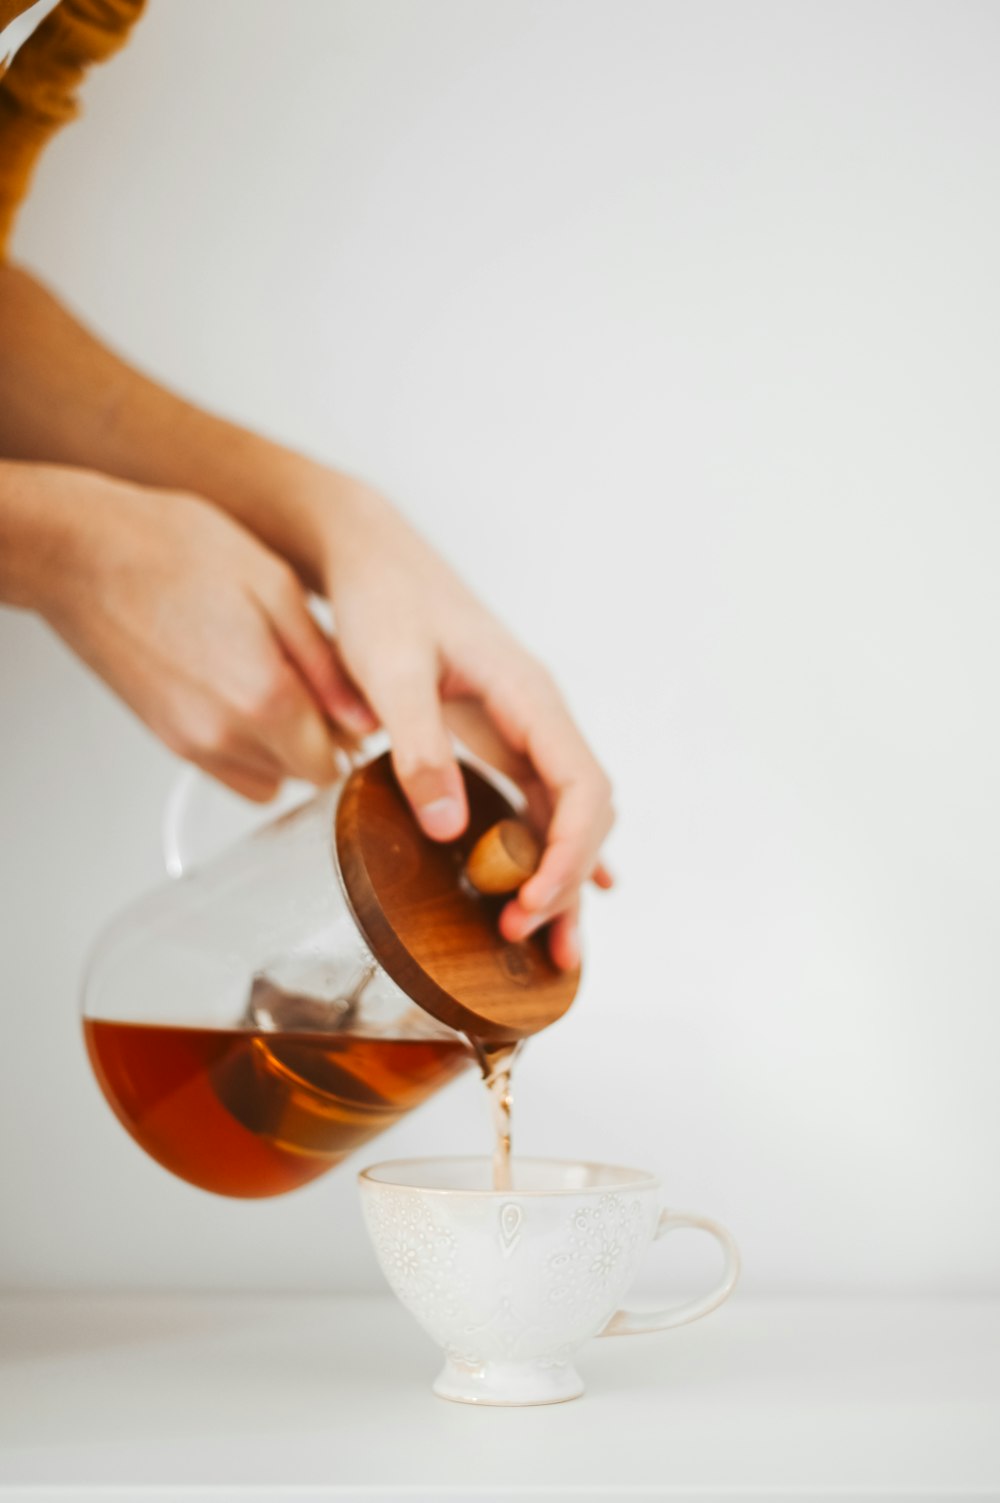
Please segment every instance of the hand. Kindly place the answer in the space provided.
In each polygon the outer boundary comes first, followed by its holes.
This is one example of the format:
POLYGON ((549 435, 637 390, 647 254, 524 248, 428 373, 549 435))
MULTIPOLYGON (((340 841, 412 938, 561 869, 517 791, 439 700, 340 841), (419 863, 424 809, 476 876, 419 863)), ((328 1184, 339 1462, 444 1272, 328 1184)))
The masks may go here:
POLYGON ((140 488, 85 471, 31 466, 23 469, 56 520, 48 532, 50 559, 38 607, 67 642, 170 748, 246 797, 263 802, 272 797, 286 775, 324 784, 335 776, 335 745, 374 727, 372 716, 350 681, 333 646, 309 613, 305 591, 290 568, 223 512, 193 496, 140 488))
POLYGON ((335 477, 341 493, 331 511, 331 530, 326 548, 325 585, 333 606, 341 654, 350 674, 389 733, 395 771, 424 831, 435 840, 452 840, 464 829, 468 817, 463 784, 447 728, 455 730, 472 750, 515 780, 525 792, 530 817, 547 840, 540 867, 501 914, 501 931, 513 942, 550 923, 550 951, 557 966, 571 970, 579 961, 578 917, 580 888, 589 878, 605 888, 612 880, 600 862, 600 850, 613 822, 610 783, 574 723, 551 677, 481 605, 435 552, 418 537, 386 500, 362 485, 335 477))
POLYGON ((48 470, 54 493, 66 492, 74 519, 54 529, 56 571, 47 569, 43 602, 33 585, 39 551, 15 546, 35 526, 4 493, 0 462, 0 599, 39 606, 70 643, 170 745, 251 797, 267 798, 283 771, 321 780, 329 775, 334 724, 359 732, 374 726, 356 683, 389 730, 398 774, 424 829, 436 839, 458 835, 466 819, 461 778, 445 730, 445 714, 462 716, 469 744, 519 779, 547 843, 540 869, 503 912, 502 929, 512 940, 549 921, 555 963, 571 968, 577 957, 576 916, 580 886, 589 878, 608 886, 598 853, 612 821, 609 785, 545 670, 497 623, 381 497, 357 482, 187 404, 119 361, 23 272, 0 267, 0 310, 4 359, 0 364, 0 441, 37 478, 41 458, 113 472, 159 490, 109 482, 83 470, 48 470), (332 596, 344 662, 312 624, 290 564, 309 585, 332 596), (192 498, 190 491, 210 497, 218 514, 192 498))

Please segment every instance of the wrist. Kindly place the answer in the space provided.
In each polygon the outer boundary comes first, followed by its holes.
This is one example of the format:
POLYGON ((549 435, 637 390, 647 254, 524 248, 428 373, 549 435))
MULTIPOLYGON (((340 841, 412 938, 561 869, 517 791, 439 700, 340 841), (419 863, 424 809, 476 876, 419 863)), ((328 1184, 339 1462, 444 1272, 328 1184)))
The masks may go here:
POLYGON ((73 473, 52 467, 22 463, 4 462, 0 464, 0 597, 5 603, 47 615, 58 594, 58 585, 70 566, 72 536, 77 524, 74 505, 65 495, 65 477, 73 473))
POLYGON ((101 589, 100 576, 113 554, 124 523, 134 518, 143 501, 143 492, 110 476, 72 467, 0 462, 0 601, 37 612, 58 630, 101 589))
POLYGON ((359 553, 370 556, 396 517, 390 502, 365 480, 298 455, 290 455, 288 469, 283 476, 284 515, 294 521, 296 548, 294 558, 284 549, 309 587, 332 598, 337 579, 359 553))
POLYGON ((365 480, 289 451, 281 451, 276 464, 265 471, 269 500, 259 513, 280 524, 281 536, 265 535, 266 529, 256 525, 253 529, 293 565, 307 587, 331 599, 340 580, 352 573, 356 561, 380 555, 388 537, 400 520, 390 501, 365 480))
POLYGON ((352 528, 352 517, 360 504, 359 493, 366 488, 358 481, 259 435, 192 411, 189 415, 194 439, 186 448, 195 458, 184 473, 169 477, 176 487, 201 495, 227 513, 294 568, 308 588, 324 594, 329 586, 328 560, 352 528))

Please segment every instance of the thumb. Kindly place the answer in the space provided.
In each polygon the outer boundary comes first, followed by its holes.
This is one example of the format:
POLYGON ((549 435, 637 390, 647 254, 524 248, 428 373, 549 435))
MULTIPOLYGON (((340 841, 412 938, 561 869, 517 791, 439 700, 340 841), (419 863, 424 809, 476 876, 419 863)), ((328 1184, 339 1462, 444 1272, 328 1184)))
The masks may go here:
POLYGON ((433 660, 414 659, 400 660, 397 648, 393 653, 396 661, 365 686, 369 698, 390 737, 394 770, 405 795, 425 835, 441 842, 454 839, 467 827, 468 811, 463 780, 443 718, 433 660))

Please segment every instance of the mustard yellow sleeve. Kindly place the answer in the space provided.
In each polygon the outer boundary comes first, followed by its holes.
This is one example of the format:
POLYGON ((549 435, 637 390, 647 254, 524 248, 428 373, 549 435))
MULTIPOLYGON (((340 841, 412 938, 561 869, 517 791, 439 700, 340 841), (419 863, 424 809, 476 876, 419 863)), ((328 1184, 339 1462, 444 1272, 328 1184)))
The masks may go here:
POLYGON ((52 135, 80 112, 77 97, 80 83, 90 65, 105 60, 125 44, 130 30, 144 8, 145 0, 62 0, 16 54, 7 72, 0 76, 0 257, 5 253, 18 208, 28 192, 38 158, 52 135))
POLYGON ((31 8, 33 0, 0 0, 0 28, 6 27, 12 21, 31 8))

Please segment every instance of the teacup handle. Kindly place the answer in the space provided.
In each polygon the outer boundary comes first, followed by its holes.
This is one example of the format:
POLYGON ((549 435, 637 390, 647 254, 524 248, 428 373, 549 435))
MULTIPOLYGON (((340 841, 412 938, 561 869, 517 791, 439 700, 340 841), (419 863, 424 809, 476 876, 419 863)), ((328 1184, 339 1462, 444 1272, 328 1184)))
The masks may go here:
POLYGON ((666 1330, 694 1321, 709 1313, 723 1303, 735 1288, 740 1272, 740 1257, 735 1241, 727 1229, 712 1219, 695 1214, 664 1209, 661 1213, 654 1236, 655 1241, 676 1229, 693 1229, 706 1231, 716 1239, 723 1251, 724 1268, 721 1280, 708 1294, 666 1309, 645 1313, 623 1309, 616 1312, 599 1334, 603 1336, 630 1335, 666 1330))

